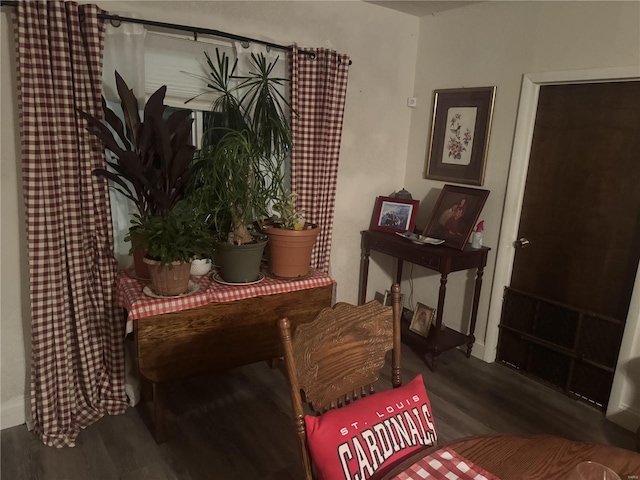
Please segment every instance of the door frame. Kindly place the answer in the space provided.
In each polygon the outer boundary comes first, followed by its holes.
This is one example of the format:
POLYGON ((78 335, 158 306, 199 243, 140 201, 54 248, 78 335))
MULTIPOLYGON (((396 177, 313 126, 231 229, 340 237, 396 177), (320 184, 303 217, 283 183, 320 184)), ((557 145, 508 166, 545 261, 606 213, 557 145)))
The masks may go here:
MULTIPOLYGON (((496 358, 499 331, 498 327, 501 317, 504 287, 510 284, 515 254, 514 241, 517 239, 536 116, 540 86, 547 85, 640 80, 640 66, 628 66, 597 69, 531 73, 523 75, 521 91, 502 218, 496 255, 496 262, 490 300, 483 360, 487 362, 494 362, 496 358)), ((640 267, 637 273, 619 355, 618 364, 631 358, 635 339, 635 343, 640 343, 640 267)), ((625 375, 617 367, 610 397, 607 415, 618 413, 628 407, 625 397, 626 385, 625 375)), ((640 420, 640 411, 631 416, 639 418, 620 418, 625 424, 640 420)))

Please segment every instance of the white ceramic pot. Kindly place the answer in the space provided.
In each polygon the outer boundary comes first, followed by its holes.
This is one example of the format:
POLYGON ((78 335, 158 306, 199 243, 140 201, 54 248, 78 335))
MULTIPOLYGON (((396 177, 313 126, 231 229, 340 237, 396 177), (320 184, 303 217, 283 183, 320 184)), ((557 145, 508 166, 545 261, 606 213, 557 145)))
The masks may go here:
POLYGON ((201 276, 206 274, 210 271, 212 267, 212 263, 211 259, 194 259, 191 263, 191 267, 190 274, 193 276, 201 276))
POLYGON ((471 235, 471 248, 476 249, 478 249, 482 247, 482 239, 483 235, 482 232, 473 232, 471 235))

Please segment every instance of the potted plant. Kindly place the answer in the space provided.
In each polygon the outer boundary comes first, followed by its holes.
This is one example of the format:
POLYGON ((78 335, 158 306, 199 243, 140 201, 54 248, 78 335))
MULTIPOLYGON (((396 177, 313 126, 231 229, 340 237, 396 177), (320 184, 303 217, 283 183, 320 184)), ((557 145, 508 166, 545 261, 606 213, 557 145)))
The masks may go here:
POLYGON ((274 214, 271 218, 269 223, 264 226, 264 230, 269 238, 269 269, 271 274, 277 277, 288 278, 297 278, 307 276, 310 270, 310 261, 313 247, 316 241, 319 230, 318 226, 305 221, 304 210, 296 208, 297 194, 291 193, 282 195, 280 200, 273 205, 274 214))
POLYGON ((248 283, 258 279, 260 265, 267 237, 259 231, 263 221, 270 216, 269 208, 284 190, 284 163, 291 147, 291 135, 287 112, 290 106, 276 88, 286 80, 270 76, 277 61, 268 62, 263 55, 251 55, 254 71, 245 77, 236 77, 237 61, 231 66, 227 55, 216 50, 216 62, 205 52, 210 72, 206 79, 208 87, 218 95, 211 108, 211 127, 205 132, 201 148, 195 157, 200 169, 190 185, 188 200, 193 207, 201 212, 204 220, 217 233, 216 262, 220 268, 220 274, 225 281, 233 283, 248 283))
MULTIPOLYGON (((160 87, 148 100, 144 108, 144 122, 140 119, 137 98, 116 70, 116 83, 124 118, 124 124, 113 110, 108 108, 103 97, 104 122, 84 112, 80 112, 89 124, 89 131, 99 138, 113 157, 107 161, 109 169, 97 168, 93 173, 111 180, 116 190, 135 203, 140 219, 166 215, 183 198, 188 182, 198 167, 193 162, 195 147, 189 144, 191 131, 191 110, 179 110, 164 118, 166 86, 160 87)), ((140 260, 145 255, 140 253, 138 236, 135 231, 140 222, 134 224, 130 237, 135 260, 140 260)), ((136 265, 136 274, 142 278, 149 278, 142 262, 138 261, 136 265)))
POLYGON ((189 289, 190 263, 193 256, 203 256, 212 250, 212 241, 211 232, 204 223, 198 221, 197 213, 183 204, 184 208, 178 206, 163 214, 153 214, 146 217, 134 215, 135 232, 140 236, 140 246, 147 252, 144 261, 149 267, 151 279, 151 287, 154 293, 161 296, 173 296, 186 293, 189 289))

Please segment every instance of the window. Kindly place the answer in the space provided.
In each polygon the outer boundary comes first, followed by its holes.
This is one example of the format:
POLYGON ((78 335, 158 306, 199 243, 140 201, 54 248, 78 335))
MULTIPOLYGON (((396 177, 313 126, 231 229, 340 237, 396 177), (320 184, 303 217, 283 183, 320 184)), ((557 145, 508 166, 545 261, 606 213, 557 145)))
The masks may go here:
MULTIPOLYGON (((192 141, 197 148, 201 145, 203 136, 217 115, 209 110, 215 98, 212 91, 199 96, 206 88, 206 78, 209 72, 203 52, 207 52, 215 62, 217 48, 220 53, 225 52, 232 63, 236 57, 236 50, 240 51, 238 62, 238 75, 241 76, 249 71, 252 51, 265 51, 261 46, 251 46, 246 47, 204 37, 195 41, 187 34, 162 33, 158 31, 147 31, 144 37, 144 53, 145 97, 147 98, 163 85, 168 86, 164 104, 169 106, 166 115, 178 109, 189 109, 193 111, 192 141)), ((129 254, 129 243, 123 240, 130 226, 131 214, 137 212, 133 203, 112 188, 111 199, 115 250, 120 268, 129 268, 131 261, 129 254)), ((264 53, 272 61, 279 57, 273 76, 287 78, 286 56, 283 51, 264 53)), ((108 106, 117 113, 122 113, 119 104, 107 101, 108 106)), ((285 179, 289 180, 290 162, 285 162, 285 179)), ((288 84, 281 93, 288 98, 289 93, 288 84)))

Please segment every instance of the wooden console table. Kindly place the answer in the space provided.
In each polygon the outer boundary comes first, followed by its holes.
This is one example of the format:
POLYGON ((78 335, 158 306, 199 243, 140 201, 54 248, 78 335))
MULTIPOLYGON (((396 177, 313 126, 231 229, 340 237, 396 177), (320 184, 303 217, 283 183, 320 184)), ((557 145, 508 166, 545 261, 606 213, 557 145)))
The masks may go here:
POLYGON ((293 325, 312 320, 323 308, 331 306, 333 280, 325 274, 315 272, 309 279, 286 281, 266 277, 261 283, 248 286, 228 286, 215 283, 209 275, 191 279, 200 285, 197 294, 174 299, 152 299, 141 293, 146 281, 133 279, 124 273, 120 274, 118 288, 118 304, 128 311, 127 330, 132 332, 136 347, 137 364, 145 388, 151 386, 154 412, 151 426, 156 442, 160 443, 166 440, 166 401, 167 383, 201 374, 210 373, 262 361, 269 361, 283 356, 276 322, 285 315, 293 325))
POLYGON ((419 245, 395 234, 372 230, 361 231, 362 237, 362 253, 359 304, 365 303, 367 286, 370 253, 372 250, 384 253, 397 259, 396 282, 400 283, 402 278, 403 260, 440 272, 441 276, 436 316, 436 322, 429 335, 426 339, 409 330, 407 322, 403 321, 403 342, 415 345, 432 355, 431 369, 435 371, 438 355, 445 351, 466 344, 466 356, 470 357, 475 338, 474 334, 483 274, 490 248, 471 249, 468 244, 463 251, 444 246, 419 245), (447 280, 450 273, 473 268, 477 269, 471 315, 469 333, 465 335, 448 327, 442 329, 447 280))

